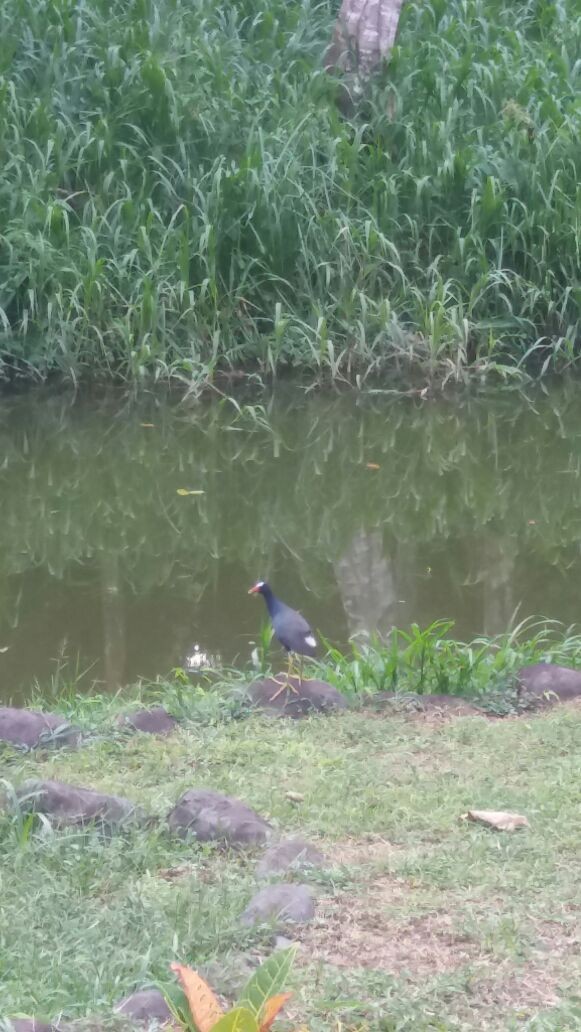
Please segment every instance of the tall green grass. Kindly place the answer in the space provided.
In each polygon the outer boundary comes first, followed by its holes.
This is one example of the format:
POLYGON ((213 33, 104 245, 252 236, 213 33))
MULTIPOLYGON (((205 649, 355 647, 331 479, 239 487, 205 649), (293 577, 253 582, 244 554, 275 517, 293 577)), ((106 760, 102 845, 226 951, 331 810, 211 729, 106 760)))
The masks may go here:
POLYGON ((466 643, 451 638, 452 621, 437 621, 424 629, 413 623, 409 630, 393 629, 390 641, 382 641, 377 638, 367 642, 352 641, 350 654, 331 647, 319 667, 321 676, 352 698, 388 691, 423 695, 436 694, 455 695, 480 699, 490 706, 505 709, 517 701, 516 675, 521 668, 535 663, 554 663, 576 667, 581 663, 581 637, 574 628, 564 628, 554 621, 528 619, 504 634, 492 637, 480 637, 466 643))
POLYGON ((194 386, 208 382, 218 368, 250 368, 264 375, 299 366, 313 377, 358 378, 388 373, 409 380, 413 368, 431 377, 462 379, 468 370, 551 368, 572 362, 579 342, 581 177, 580 23, 575 0, 507 2, 499 0, 436 0, 406 3, 390 67, 352 118, 342 119, 336 103, 338 86, 322 69, 322 57, 337 8, 330 0, 236 0, 226 5, 214 0, 4 0, 0 12, 0 369, 4 375, 115 374, 134 380, 175 376, 194 386))

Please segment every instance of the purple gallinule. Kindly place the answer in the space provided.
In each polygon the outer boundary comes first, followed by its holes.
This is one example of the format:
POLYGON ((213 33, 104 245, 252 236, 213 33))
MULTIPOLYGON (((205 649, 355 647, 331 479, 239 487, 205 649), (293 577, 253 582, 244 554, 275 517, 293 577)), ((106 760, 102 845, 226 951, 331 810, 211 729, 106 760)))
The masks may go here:
POLYGON ((267 582, 260 580, 249 590, 249 594, 261 594, 265 601, 275 636, 289 655, 289 662, 286 682, 274 681, 281 686, 270 701, 276 698, 287 687, 298 694, 297 690, 290 681, 293 654, 300 655, 299 686, 302 682, 302 671, 305 656, 311 657, 316 654, 317 642, 312 630, 307 622, 301 614, 284 603, 276 597, 267 582))

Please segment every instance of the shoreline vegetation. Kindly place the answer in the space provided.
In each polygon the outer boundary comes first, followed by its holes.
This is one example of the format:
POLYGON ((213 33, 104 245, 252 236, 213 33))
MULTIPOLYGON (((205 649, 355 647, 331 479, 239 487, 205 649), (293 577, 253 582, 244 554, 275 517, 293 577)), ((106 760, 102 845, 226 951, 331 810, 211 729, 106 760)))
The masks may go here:
POLYGON ((397 638, 398 649, 374 645, 345 657, 333 651, 309 671, 344 690, 349 708, 296 720, 276 719, 249 709, 243 692, 249 673, 202 671, 107 695, 79 694, 74 685, 30 702, 54 710, 81 730, 81 741, 42 742, 37 749, 2 751, 0 850, 2 876, 0 1017, 30 1014, 71 1030, 132 1027, 115 1008, 127 994, 154 987, 175 1000, 170 964, 198 968, 227 1004, 236 999, 257 965, 273 954, 273 922, 252 924, 246 916, 272 883, 315 909, 298 924, 277 926, 299 949, 286 988, 293 994, 277 1027, 322 1032, 409 1032, 437 1027, 448 1032, 482 1029, 579 1030, 578 985, 581 969, 578 920, 579 760, 579 709, 562 705, 518 711, 512 676, 525 664, 545 662, 581 667, 581 638, 546 628, 468 645, 444 640, 445 624, 397 638), (175 835, 189 798, 240 800, 244 822, 251 818, 258 841, 239 845, 175 835), (96 790, 111 806, 108 826, 64 820, 69 787, 96 790), (288 840, 308 842, 315 866, 291 866, 265 876, 265 835, 278 856, 288 840), (158 733, 136 733, 118 717, 161 702, 179 723, 158 733), (411 702, 443 688, 478 706, 418 710, 411 702), (514 830, 497 830, 462 819, 474 811, 508 811, 514 830), (58 800, 59 811, 30 812, 31 779, 58 800), (114 827, 112 811, 123 810, 123 826, 114 827), (399 689, 395 700, 381 695, 390 685, 399 689))
MULTIPOLYGON (((453 639, 453 621, 439 620, 424 629, 413 623, 407 630, 394 628, 387 640, 376 636, 352 639, 349 649, 339 649, 322 638, 321 645, 326 654, 320 659, 304 661, 304 677, 332 685, 355 710, 373 701, 374 696, 390 692, 401 702, 432 696, 450 696, 480 705, 486 710, 503 716, 518 709, 517 676, 520 669, 542 663, 581 669, 581 633, 546 619, 528 618, 505 634, 464 642, 453 639)), ((38 709, 53 709, 86 731, 91 729, 94 722, 110 721, 130 706, 164 704, 174 717, 212 722, 236 719, 252 710, 247 687, 260 678, 280 677, 269 658, 272 635, 271 627, 264 623, 251 662, 245 666, 211 665, 188 671, 180 666, 154 680, 142 679, 113 691, 97 681, 92 685, 80 659, 70 664, 64 655, 57 662, 54 674, 46 684, 35 683, 27 694, 26 706, 38 709)), ((4 689, 1 702, 11 705, 10 692, 4 689)))
POLYGON ((578 242, 581 117, 578 60, 581 27, 574 2, 479 0, 404 4, 392 58, 350 119, 342 117, 336 104, 340 85, 322 67, 337 8, 329 2, 179 3, 174 0, 97 0, 92 4, 5 1, 0 11, 0 147, 6 156, 0 171, 0 378, 6 381, 43 379, 55 372, 73 380, 112 378, 136 383, 175 380, 196 394, 221 372, 264 380, 297 370, 310 383, 334 381, 403 386, 501 376, 511 380, 571 367, 578 354, 581 297, 578 242))

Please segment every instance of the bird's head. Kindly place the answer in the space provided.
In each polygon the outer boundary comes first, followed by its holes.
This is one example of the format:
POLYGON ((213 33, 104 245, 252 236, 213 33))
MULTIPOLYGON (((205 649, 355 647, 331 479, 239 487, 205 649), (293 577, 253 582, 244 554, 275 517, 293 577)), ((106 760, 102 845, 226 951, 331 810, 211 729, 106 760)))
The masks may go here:
POLYGON ((262 580, 259 580, 249 589, 248 594, 256 594, 258 593, 263 594, 268 591, 268 586, 266 582, 262 580))

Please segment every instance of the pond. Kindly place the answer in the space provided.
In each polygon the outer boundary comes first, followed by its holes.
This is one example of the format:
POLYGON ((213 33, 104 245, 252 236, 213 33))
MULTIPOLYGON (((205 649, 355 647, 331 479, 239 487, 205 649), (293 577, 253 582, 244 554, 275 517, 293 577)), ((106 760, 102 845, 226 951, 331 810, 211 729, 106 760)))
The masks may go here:
POLYGON ((155 678, 182 664, 194 646, 226 663, 247 664, 265 618, 262 600, 246 595, 256 578, 267 577, 286 602, 301 609, 318 632, 343 647, 351 636, 451 618, 458 638, 497 634, 531 614, 574 624, 581 614, 581 408, 574 383, 524 396, 512 392, 477 398, 427 400, 381 396, 305 394, 296 388, 280 389, 261 406, 223 400, 186 405, 167 395, 148 395, 137 403, 118 393, 78 397, 42 390, 0 400, 0 694, 3 700, 26 700, 35 685, 48 690, 72 682, 111 690, 140 677, 155 678))

